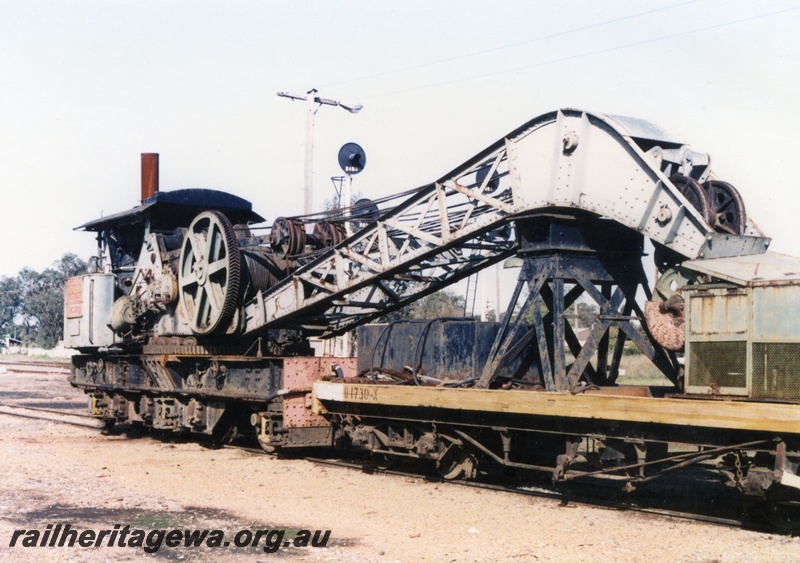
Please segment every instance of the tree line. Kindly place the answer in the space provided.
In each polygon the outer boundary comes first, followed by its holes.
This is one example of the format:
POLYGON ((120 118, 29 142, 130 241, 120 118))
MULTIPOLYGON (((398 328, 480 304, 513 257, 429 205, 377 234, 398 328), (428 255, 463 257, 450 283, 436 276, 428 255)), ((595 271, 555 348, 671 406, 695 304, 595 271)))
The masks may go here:
POLYGON ((0 276, 0 336, 9 335, 21 341, 26 345, 38 346, 44 348, 53 348, 63 336, 64 287, 67 279, 74 276, 88 273, 89 264, 72 253, 66 253, 50 267, 38 272, 25 266, 15 277, 0 276))
MULTIPOLYGON (((62 339, 63 328, 64 289, 67 278, 88 273, 90 264, 72 253, 66 253, 49 268, 39 272, 27 267, 22 269, 16 277, 0 276, 0 336, 10 335, 28 345, 52 348, 62 339)), ((461 296, 444 289, 380 318, 378 322, 390 322, 400 320, 427 319, 442 317, 461 317, 464 313, 465 299, 461 296)), ((581 326, 590 326, 597 313, 596 306, 583 303, 572 306, 570 312, 578 318, 581 326)))

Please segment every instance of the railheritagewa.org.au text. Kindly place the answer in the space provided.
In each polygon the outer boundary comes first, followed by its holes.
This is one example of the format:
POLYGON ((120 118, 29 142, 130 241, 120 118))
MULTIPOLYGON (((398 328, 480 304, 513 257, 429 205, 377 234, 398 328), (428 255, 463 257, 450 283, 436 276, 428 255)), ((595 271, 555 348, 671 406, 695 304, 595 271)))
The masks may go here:
POLYGON ((260 548, 267 553, 273 553, 285 548, 326 547, 332 530, 241 529, 230 535, 219 529, 158 529, 146 530, 116 523, 113 528, 100 530, 75 528, 69 523, 48 524, 45 529, 22 529, 14 530, 8 545, 13 548, 86 548, 123 547, 141 549, 147 553, 155 553, 164 548, 215 548, 222 549, 234 547, 241 548, 260 548))

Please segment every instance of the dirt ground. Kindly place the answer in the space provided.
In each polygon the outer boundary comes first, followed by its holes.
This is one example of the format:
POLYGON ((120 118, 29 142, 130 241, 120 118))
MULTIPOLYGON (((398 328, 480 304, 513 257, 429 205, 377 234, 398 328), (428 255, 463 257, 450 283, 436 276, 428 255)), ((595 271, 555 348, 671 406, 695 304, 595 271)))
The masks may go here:
MULTIPOLYGON (((212 450, 193 442, 168 442, 149 437, 105 436, 95 429, 11 416, 0 406, 0 561, 122 561, 152 558, 184 561, 301 559, 307 561, 680 561, 685 562, 800 561, 800 538, 773 535, 658 516, 571 505, 564 507, 557 501, 437 483, 415 478, 370 474, 293 459, 281 459, 234 448, 212 450), (285 547, 274 553, 264 553, 263 546, 204 548, 163 546, 151 555, 136 547, 35 547, 9 546, 15 530, 44 529, 62 523, 79 530, 113 529, 115 524, 148 530, 220 529, 230 541, 239 530, 286 530, 289 539, 300 530, 332 530, 326 547, 285 547)), ((51 398, 45 403, 59 408, 85 406, 84 396, 69 387, 63 374, 27 375, 4 373, 0 366, 0 403, 37 404, 42 394, 51 398)))

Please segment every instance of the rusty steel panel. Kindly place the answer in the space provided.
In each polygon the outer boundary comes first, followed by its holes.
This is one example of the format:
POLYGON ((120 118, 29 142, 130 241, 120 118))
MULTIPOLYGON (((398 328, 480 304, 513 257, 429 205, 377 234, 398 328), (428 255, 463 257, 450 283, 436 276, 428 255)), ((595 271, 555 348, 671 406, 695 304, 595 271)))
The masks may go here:
MULTIPOLYGON (((382 368, 399 372, 412 366, 418 374, 441 379, 464 380, 479 374, 484 367, 501 323, 481 322, 469 319, 445 322, 426 320, 399 321, 388 325, 382 324, 366 325, 358 328, 359 355, 357 368, 360 374, 374 368, 382 368)), ((526 373, 532 360, 523 354, 508 365, 508 371, 521 377, 526 373)), ((517 334, 516 341, 522 336, 517 334)))
POLYGON ((723 335, 728 339, 735 335, 740 339, 745 337, 748 327, 748 298, 746 293, 742 291, 733 292, 726 290, 711 290, 700 292, 693 292, 689 297, 689 336, 693 339, 706 340, 723 335))
POLYGON ((83 281, 81 277, 74 277, 67 280, 65 294, 65 308, 66 318, 69 319, 78 318, 82 316, 82 312, 83 298, 82 294, 83 288, 83 281))
POLYGON ((330 423, 325 418, 312 412, 312 387, 314 383, 323 377, 334 376, 333 366, 341 368, 344 377, 354 377, 356 373, 356 358, 348 357, 293 357, 284 359, 283 374, 284 388, 286 392, 283 401, 283 423, 285 428, 330 426, 330 423))

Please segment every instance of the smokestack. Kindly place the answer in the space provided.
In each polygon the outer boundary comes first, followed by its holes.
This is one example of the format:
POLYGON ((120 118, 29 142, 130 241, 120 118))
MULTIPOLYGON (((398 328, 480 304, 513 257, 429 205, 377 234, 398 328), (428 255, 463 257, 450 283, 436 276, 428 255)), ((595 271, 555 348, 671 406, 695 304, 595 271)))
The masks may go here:
POLYGON ((141 196, 142 204, 147 199, 153 197, 159 190, 159 153, 141 153, 141 196))

